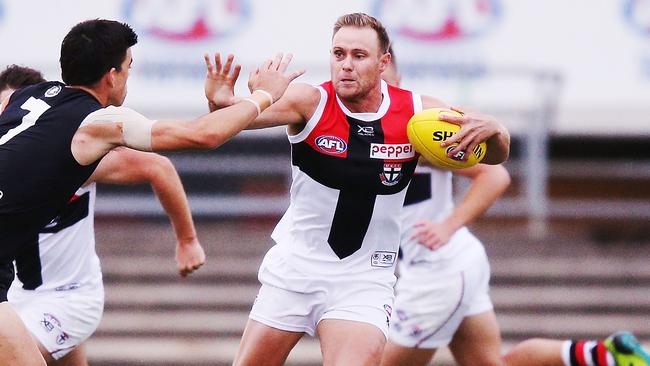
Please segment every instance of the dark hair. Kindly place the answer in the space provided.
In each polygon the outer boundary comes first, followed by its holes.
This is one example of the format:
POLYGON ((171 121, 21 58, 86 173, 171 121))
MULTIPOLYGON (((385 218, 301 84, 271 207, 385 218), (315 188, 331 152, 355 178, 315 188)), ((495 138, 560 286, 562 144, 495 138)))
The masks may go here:
POLYGON ((95 19, 82 22, 74 26, 65 37, 61 45, 60 62, 62 73, 62 80, 69 85, 89 86, 97 83, 112 67, 119 71, 126 56, 126 50, 137 43, 137 35, 129 25, 115 21, 100 19, 95 19))
POLYGON ((19 89, 23 87, 40 83, 46 81, 40 71, 30 68, 12 64, 4 69, 0 74, 0 91, 3 91, 9 88, 14 89, 19 89))
POLYGON ((337 33, 342 28, 348 26, 363 28, 368 27, 374 30, 377 34, 381 53, 385 53, 389 51, 390 41, 387 31, 380 21, 370 15, 363 13, 353 13, 349 14, 346 14, 338 18, 333 28, 333 35, 337 33))

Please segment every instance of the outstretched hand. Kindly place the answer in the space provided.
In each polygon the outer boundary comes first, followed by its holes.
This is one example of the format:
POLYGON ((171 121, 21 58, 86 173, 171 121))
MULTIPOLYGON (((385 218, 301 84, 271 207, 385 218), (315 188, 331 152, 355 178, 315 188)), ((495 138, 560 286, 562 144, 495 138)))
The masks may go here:
POLYGON ((176 247, 176 260, 178 273, 184 277, 198 269, 205 263, 206 257, 203 249, 197 239, 192 239, 191 241, 183 243, 184 242, 179 242, 176 247))
POLYGON ((452 157, 461 151, 465 152, 472 151, 478 144, 487 140, 491 137, 501 132, 501 126, 495 117, 476 112, 469 112, 453 106, 451 109, 462 114, 462 116, 455 116, 447 114, 441 114, 439 117, 440 120, 458 125, 461 127, 460 131, 441 143, 441 147, 445 147, 457 144, 454 148, 447 152, 447 156, 452 157))
POLYGON ((290 53, 286 54, 280 53, 273 59, 266 60, 262 65, 251 72, 249 76, 248 86, 251 93, 256 90, 261 89, 270 93, 275 103, 284 93, 291 81, 304 74, 304 70, 295 71, 285 75, 285 73, 292 59, 293 55, 290 53))
POLYGON ((209 54, 204 54, 204 58, 207 71, 205 83, 205 94, 210 104, 210 110, 218 109, 230 106, 236 103, 236 99, 234 93, 234 87, 241 71, 241 65, 235 64, 233 68, 234 55, 230 54, 227 56, 225 64, 223 66, 220 53, 215 53, 214 58, 214 66, 209 54), (232 67, 232 73, 230 72, 232 67))

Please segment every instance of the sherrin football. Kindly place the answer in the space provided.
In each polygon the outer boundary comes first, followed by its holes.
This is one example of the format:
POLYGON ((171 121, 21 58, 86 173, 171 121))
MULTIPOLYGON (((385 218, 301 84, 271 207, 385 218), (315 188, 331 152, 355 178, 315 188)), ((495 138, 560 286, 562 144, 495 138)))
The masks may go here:
POLYGON ((460 130, 460 126, 439 120, 439 116, 443 115, 462 116, 461 113, 449 109, 441 108, 433 108, 424 110, 413 115, 407 125, 407 129, 408 139, 415 149, 418 152, 433 165, 445 169, 458 169, 467 168, 476 165, 484 158, 487 148, 485 142, 478 144, 464 161, 463 158, 468 152, 460 152, 451 157, 447 156, 447 152, 453 149, 458 144, 453 144, 447 147, 442 147, 441 142, 447 139, 460 130))

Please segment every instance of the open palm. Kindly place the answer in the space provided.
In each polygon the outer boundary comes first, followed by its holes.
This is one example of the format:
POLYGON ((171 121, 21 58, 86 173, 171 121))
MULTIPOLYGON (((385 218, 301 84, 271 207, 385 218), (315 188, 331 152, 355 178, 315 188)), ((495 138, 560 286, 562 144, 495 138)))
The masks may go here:
POLYGON ((204 55, 207 71, 205 83, 205 94, 212 107, 216 109, 227 107, 234 104, 236 100, 234 93, 234 87, 241 70, 241 65, 237 64, 233 66, 234 57, 232 54, 228 55, 225 64, 222 64, 220 53, 216 53, 214 57, 214 66, 208 54, 204 55))

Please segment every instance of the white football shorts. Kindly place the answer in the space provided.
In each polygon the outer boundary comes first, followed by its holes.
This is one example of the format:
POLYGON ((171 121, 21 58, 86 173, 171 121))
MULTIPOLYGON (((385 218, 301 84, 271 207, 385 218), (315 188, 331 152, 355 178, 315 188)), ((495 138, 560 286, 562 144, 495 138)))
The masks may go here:
POLYGON ((457 263, 447 263, 443 266, 438 263, 414 260, 410 263, 400 263, 400 274, 396 287, 395 308, 392 317, 389 337, 391 341, 405 347, 430 349, 447 346, 464 318, 490 311, 493 307, 489 294, 490 269, 488 259, 482 244, 470 232, 455 236, 451 240, 468 240, 474 243, 462 242, 466 249, 459 253, 457 259, 446 259, 457 263))
POLYGON ((48 291, 31 293, 23 291, 10 293, 9 301, 21 318, 30 332, 47 351, 57 360, 64 356, 92 335, 99 325, 103 313, 104 303, 104 290, 101 283, 91 288, 80 288, 64 291, 48 291))
POLYGON ((249 316, 253 320, 274 328, 287 331, 308 333, 311 337, 315 335, 317 324, 323 319, 334 319, 356 321, 375 325, 387 337, 390 317, 394 299, 393 283, 381 283, 370 278, 361 278, 357 276, 335 275, 328 277, 317 277, 304 274, 288 267, 274 246, 267 254, 260 268, 258 277, 262 285, 256 298, 249 316))

